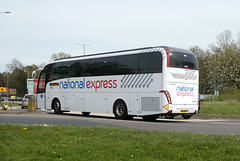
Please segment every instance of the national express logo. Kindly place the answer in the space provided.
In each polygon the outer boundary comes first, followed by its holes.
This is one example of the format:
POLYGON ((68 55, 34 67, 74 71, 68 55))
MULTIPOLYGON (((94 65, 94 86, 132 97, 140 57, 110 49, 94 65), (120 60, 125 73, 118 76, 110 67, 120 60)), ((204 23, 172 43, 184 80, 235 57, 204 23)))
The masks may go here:
POLYGON ((153 81, 153 77, 152 79, 153 74, 137 74, 133 75, 124 75, 119 82, 120 82, 120 85, 119 85, 117 80, 115 79, 109 79, 97 80, 91 81, 93 80, 88 80, 85 78, 84 78, 81 80, 74 81, 70 79, 65 80, 67 81, 62 81, 59 83, 50 83, 50 86, 59 86, 59 89, 91 89, 93 88, 97 92, 98 89, 114 89, 118 87, 118 85, 122 88, 149 88, 150 85, 153 81))
POLYGON ((79 81, 72 81, 71 79, 67 79, 67 81, 63 81, 59 83, 59 89, 86 89, 84 88, 90 89, 94 88, 97 93, 97 90, 102 88, 106 89, 117 88, 117 80, 94 80, 96 81, 86 80, 84 77, 83 80, 79 81))
POLYGON ((177 96, 183 96, 184 97, 185 96, 194 97, 194 92, 193 94, 194 90, 194 87, 191 87, 183 85, 184 86, 179 86, 176 88, 177 94, 177 96))

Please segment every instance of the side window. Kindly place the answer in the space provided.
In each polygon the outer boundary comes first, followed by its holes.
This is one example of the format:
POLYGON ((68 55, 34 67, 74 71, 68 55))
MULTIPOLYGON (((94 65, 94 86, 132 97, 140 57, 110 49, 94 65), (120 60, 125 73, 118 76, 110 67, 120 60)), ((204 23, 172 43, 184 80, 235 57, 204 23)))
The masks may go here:
POLYGON ((139 55, 138 64, 138 73, 141 74, 145 73, 146 69, 146 54, 144 53, 145 54, 141 54, 139 55))
POLYGON ((116 75, 116 66, 115 57, 107 57, 105 58, 101 58, 97 59, 97 63, 98 62, 96 66, 98 68, 94 70, 97 72, 93 74, 98 75, 116 75))
POLYGON ((81 76, 92 76, 92 71, 94 67, 93 68, 93 63, 94 63, 92 59, 86 59, 88 60, 83 60, 81 61, 82 65, 82 67, 83 67, 81 72, 81 76))
POLYGON ((42 72, 39 78, 37 88, 37 93, 45 93, 45 89, 46 85, 45 86, 46 82, 46 78, 45 80, 46 76, 46 75, 45 71, 42 71, 42 72))
POLYGON ((84 66, 85 66, 85 68, 82 73, 83 73, 83 76, 94 76, 111 75, 115 75, 116 73, 115 57, 108 57, 104 58, 100 58, 89 60, 84 61, 86 62, 84 66))
POLYGON ((104 73, 104 75, 117 75, 118 71, 116 67, 116 57, 110 57, 108 58, 104 58, 103 63, 104 63, 103 67, 104 73))
POLYGON ((99 59, 94 59, 90 62, 88 67, 88 71, 92 77, 93 76, 104 75, 104 59, 102 58, 97 58, 99 59))
POLYGON ((162 73, 162 57, 161 53, 157 52, 153 52, 151 53, 145 53, 126 55, 99 58, 91 59, 78 60, 65 62, 61 62, 50 64, 45 67, 46 73, 45 77, 46 83, 54 80, 66 78, 77 77, 99 76, 110 75, 119 75, 132 74, 155 73, 162 73))
POLYGON ((54 80, 65 78, 72 77, 75 75, 74 65, 71 61, 71 63, 65 62, 63 63, 59 63, 53 64, 50 66, 48 66, 47 71, 48 71, 47 74, 47 82, 54 80))
POLYGON ((73 73, 72 71, 73 75, 71 76, 76 77, 81 77, 82 73, 84 67, 82 61, 75 61, 72 66, 73 73))
POLYGON ((139 55, 138 66, 138 72, 139 74, 146 73, 161 73, 162 71, 162 54, 158 52, 154 52, 152 53, 144 53, 139 55))
POLYGON ((138 59, 138 55, 136 54, 132 54, 134 55, 128 55, 116 57, 116 67, 118 74, 118 75, 123 74, 137 74, 137 69, 138 59))
POLYGON ((153 52, 155 53, 151 53, 149 54, 151 55, 147 56, 146 60, 147 58, 146 65, 146 72, 149 73, 161 73, 162 71, 162 54, 159 52, 153 52))

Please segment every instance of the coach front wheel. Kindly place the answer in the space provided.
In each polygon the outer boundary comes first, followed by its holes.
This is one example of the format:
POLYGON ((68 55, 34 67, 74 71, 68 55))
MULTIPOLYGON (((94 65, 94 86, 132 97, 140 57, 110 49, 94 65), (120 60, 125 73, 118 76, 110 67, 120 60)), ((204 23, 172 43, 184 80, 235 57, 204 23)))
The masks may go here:
POLYGON ((62 114, 60 101, 57 99, 56 98, 53 102, 53 108, 55 113, 58 114, 62 114))

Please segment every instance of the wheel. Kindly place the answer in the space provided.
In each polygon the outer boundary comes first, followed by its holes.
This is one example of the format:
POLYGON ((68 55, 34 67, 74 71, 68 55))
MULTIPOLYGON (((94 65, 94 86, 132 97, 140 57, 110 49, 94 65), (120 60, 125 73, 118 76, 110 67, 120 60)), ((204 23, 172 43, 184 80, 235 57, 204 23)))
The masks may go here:
POLYGON ((173 119, 174 117, 174 115, 165 115, 163 116, 167 119, 173 119))
POLYGON ((181 116, 185 119, 190 119, 191 117, 191 115, 183 115, 181 116))
POLYGON ((142 117, 144 121, 154 121, 160 117, 157 115, 151 115, 149 116, 144 116, 142 117))
POLYGON ((82 112, 83 116, 89 116, 90 114, 90 112, 82 112))
POLYGON ((128 119, 127 108, 126 104, 124 104, 126 103, 122 101, 119 101, 115 102, 113 109, 114 114, 116 118, 121 119, 128 119))
POLYGON ((62 114, 60 101, 57 99, 55 101, 54 99, 53 106, 54 112, 57 114, 62 114))

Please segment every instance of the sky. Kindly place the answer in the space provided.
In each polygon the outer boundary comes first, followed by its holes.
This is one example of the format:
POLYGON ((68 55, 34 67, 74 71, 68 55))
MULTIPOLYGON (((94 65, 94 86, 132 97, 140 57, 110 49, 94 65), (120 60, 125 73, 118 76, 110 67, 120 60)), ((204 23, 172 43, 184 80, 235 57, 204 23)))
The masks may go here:
POLYGON ((51 55, 55 53, 64 52, 73 56, 83 55, 83 45, 76 44, 90 44, 85 46, 85 54, 92 54, 101 52, 130 49, 142 47, 165 45, 187 49, 194 46, 198 46, 203 49, 207 49, 209 44, 216 42, 216 37, 225 30, 230 30, 235 38, 240 30, 240 1, 238 0, 0 0, 0 12, 10 11, 10 14, 0 13, 0 73, 7 71, 6 64, 10 64, 14 57, 20 60, 24 66, 35 64, 38 65, 50 62, 51 55))

